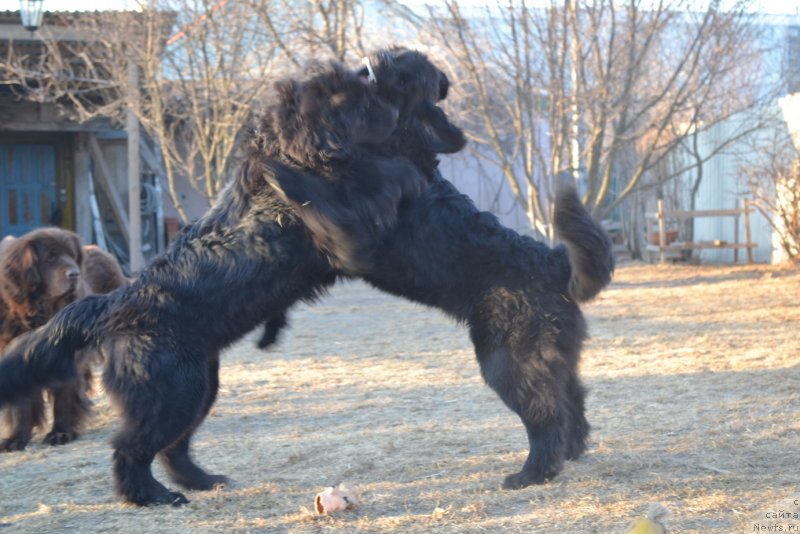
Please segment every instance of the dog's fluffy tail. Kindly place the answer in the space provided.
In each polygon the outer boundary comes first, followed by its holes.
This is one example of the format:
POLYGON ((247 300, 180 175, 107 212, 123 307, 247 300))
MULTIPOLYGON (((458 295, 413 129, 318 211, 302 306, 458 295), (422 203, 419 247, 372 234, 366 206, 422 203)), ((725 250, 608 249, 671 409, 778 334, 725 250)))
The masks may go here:
POLYGON ((603 229, 591 216, 582 204, 575 188, 569 184, 559 187, 556 195, 554 221, 556 232, 566 245, 572 272, 570 278, 568 291, 572 298, 578 302, 585 302, 595 297, 611 280, 614 269, 614 261, 611 240, 603 229))
POLYGON ((99 318, 108 306, 109 299, 104 295, 86 297, 71 304, 61 310, 45 325, 16 338, 6 348, 0 360, 0 408, 32 393, 37 388, 49 387, 77 377, 75 351, 85 347, 94 340, 99 318))

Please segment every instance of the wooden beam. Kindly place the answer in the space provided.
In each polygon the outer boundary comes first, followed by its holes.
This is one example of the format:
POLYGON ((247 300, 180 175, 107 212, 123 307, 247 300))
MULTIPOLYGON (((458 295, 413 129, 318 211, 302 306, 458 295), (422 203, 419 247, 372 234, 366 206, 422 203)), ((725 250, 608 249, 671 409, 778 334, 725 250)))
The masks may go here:
POLYGON ((35 32, 31 32, 22 27, 21 23, 12 25, 0 24, 0 40, 6 41, 35 42, 42 42, 46 40, 57 41, 69 41, 90 43, 97 41, 97 35, 85 30, 80 30, 73 27, 65 26, 53 26, 45 24, 35 32))
POLYGON ((126 114, 127 147, 128 163, 128 182, 130 231, 129 252, 130 262, 129 266, 131 273, 137 273, 145 266, 142 251, 141 213, 140 157, 140 127, 137 114, 138 106, 138 92, 139 88, 138 75, 138 65, 129 57, 127 69, 129 93, 126 114))
MULTIPOLYGON (((684 218, 707 217, 732 216, 736 216, 742 214, 742 208, 737 209, 727 209, 705 210, 691 210, 662 212, 665 218, 684 218)), ((645 216, 650 219, 657 219, 659 215, 658 213, 648 212, 645 216)))
POLYGON ((664 212, 663 199, 658 199, 657 204, 657 215, 659 235, 660 263, 666 263, 666 232, 664 212))
MULTIPOLYGON (((64 132, 80 132, 93 133, 98 132, 103 128, 89 123, 83 124, 78 124, 67 121, 62 122, 58 121, 30 122, 10 120, 2 122, 2 127, 4 131, 14 131, 51 132, 55 131, 64 132)), ((109 131, 114 131, 109 125, 106 129, 109 131)))
POLYGON ((92 133, 88 137, 88 145, 95 164, 95 172, 94 174, 96 189, 103 194, 108 201, 111 208, 111 214, 118 226, 126 245, 130 244, 129 223, 128 218, 125 212, 122 201, 112 185, 110 179, 111 175, 110 171, 96 137, 92 133))
POLYGON ((153 150, 145 140, 144 138, 140 138, 140 145, 141 155, 151 172, 158 176, 165 176, 166 174, 165 170, 160 163, 158 158, 153 150))
POLYGON ((740 243, 738 244, 722 242, 683 242, 681 243, 675 243, 661 247, 657 245, 647 245, 647 250, 655 252, 660 250, 675 251, 694 249, 751 249, 756 247, 756 244, 752 244, 740 243))
POLYGON ((748 263, 751 264, 753 263, 753 256, 752 249, 754 246, 752 242, 750 220, 749 213, 750 215, 750 202, 747 198, 744 201, 744 215, 745 235, 745 239, 747 246, 747 253, 748 263))
MULTIPOLYGON (((737 244, 739 243, 739 226, 740 214, 737 214, 734 218, 734 243, 737 244)), ((738 259, 739 255, 738 252, 738 248, 735 247, 733 250, 734 264, 738 264, 738 259)), ((737 207, 738 205, 738 199, 737 201, 737 207)))

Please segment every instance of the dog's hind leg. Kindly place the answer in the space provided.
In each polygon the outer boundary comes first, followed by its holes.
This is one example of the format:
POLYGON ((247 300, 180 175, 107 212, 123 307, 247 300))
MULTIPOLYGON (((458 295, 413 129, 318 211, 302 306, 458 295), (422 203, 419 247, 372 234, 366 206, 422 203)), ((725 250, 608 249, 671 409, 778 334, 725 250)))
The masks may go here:
POLYGON ((547 349, 542 353, 516 359, 506 345, 489 351, 477 351, 482 372, 486 381, 498 394, 507 406, 519 415, 526 429, 530 448, 528 457, 521 471, 506 477, 502 486, 507 489, 517 489, 533 484, 543 483, 553 478, 561 471, 565 455, 565 420, 568 416, 565 412, 562 377, 554 375, 550 361, 553 355, 547 353, 551 349, 547 349))
POLYGON ((190 455, 190 442, 195 430, 203 421, 216 399, 219 385, 219 362, 218 357, 210 358, 208 374, 208 389, 200 415, 194 425, 175 442, 159 453, 159 458, 167 473, 173 481, 188 489, 197 490, 209 490, 228 481, 224 475, 211 475, 195 464, 190 455))
POLYGON ((208 375, 205 363, 201 356, 193 358, 183 354, 180 359, 174 354, 143 354, 139 351, 141 360, 138 366, 116 367, 112 361, 106 369, 104 380, 106 390, 121 408, 123 423, 113 440, 113 471, 116 491, 124 501, 138 505, 167 504, 178 506, 189 502, 183 494, 169 490, 153 477, 151 467, 156 455, 177 441, 196 425, 208 392, 208 375), (146 374, 137 374, 142 369, 146 369, 146 374), (120 371, 124 376, 114 374, 120 371))
POLYGON ((262 336, 257 343, 257 346, 262 349, 265 349, 273 345, 277 340, 282 329, 284 329, 288 324, 285 312, 272 317, 268 318, 265 322, 262 336))
POLYGON ((55 445, 65 444, 76 439, 81 425, 90 412, 91 404, 84 391, 85 387, 82 380, 77 380, 50 390, 53 407, 53 423, 51 431, 44 437, 44 443, 55 445))
POLYGON ((35 390, 29 398, 18 400, 7 408, 5 416, 6 424, 11 430, 9 437, 0 439, 0 452, 23 451, 31 439, 33 428, 44 421, 44 404, 41 390, 35 390))
POLYGON ((566 460, 576 460, 586 451, 586 442, 590 430, 590 426, 585 416, 585 400, 586 392, 576 372, 573 370, 567 384, 567 391, 566 400, 568 404, 568 425, 565 431, 567 437, 566 452, 566 460))
POLYGON ((85 409, 80 398, 80 394, 74 384, 50 389, 50 398, 53 404, 53 427, 44 438, 44 442, 50 445, 62 445, 71 441, 78 437, 78 424, 85 409))

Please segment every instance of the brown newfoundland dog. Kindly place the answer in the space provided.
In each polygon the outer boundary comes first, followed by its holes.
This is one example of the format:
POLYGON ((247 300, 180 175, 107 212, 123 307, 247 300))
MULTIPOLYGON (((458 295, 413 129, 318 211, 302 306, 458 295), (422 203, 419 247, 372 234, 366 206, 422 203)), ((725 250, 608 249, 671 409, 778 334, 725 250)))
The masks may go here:
MULTIPOLYGON (((44 324, 58 311, 71 302, 90 294, 108 292, 127 283, 116 259, 95 246, 82 247, 78 236, 71 232, 55 228, 37 229, 19 238, 5 238, 0 249, 0 352, 14 338, 44 324)), ((90 352, 78 351, 76 361, 79 371, 75 380, 68 381, 46 390, 52 402, 53 416, 52 430, 44 437, 44 442, 52 445, 63 444, 75 439, 89 411, 90 405, 86 393, 91 384, 90 352)), ((35 391, 4 409, 5 424, 11 430, 8 436, 0 440, 0 452, 22 450, 30 441, 34 427, 42 425, 46 419, 42 391, 35 391)))

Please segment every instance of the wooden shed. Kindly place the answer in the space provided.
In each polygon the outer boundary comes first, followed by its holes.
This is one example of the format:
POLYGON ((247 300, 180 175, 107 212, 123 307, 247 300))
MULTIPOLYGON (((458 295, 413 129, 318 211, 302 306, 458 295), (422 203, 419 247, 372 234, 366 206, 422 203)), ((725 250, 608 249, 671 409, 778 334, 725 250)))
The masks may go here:
MULTIPOLYGON (((129 267, 131 249, 140 250, 145 260, 162 249, 164 244, 164 226, 157 159, 145 139, 140 142, 140 198, 129 199, 128 158, 128 134, 123 125, 112 123, 109 119, 99 118, 82 123, 71 120, 65 110, 49 102, 37 102, 23 97, 24 88, 7 83, 0 83, 0 236, 19 235, 38 227, 52 225, 76 231, 86 243, 97 243, 115 253, 125 266, 129 267), (141 230, 131 235, 130 204, 141 207, 141 230)), ((45 13, 43 27, 34 34, 21 27, 19 12, 0 12, 0 56, 5 58, 11 45, 17 54, 42 54, 42 39, 60 39, 79 40, 84 37, 70 28, 70 22, 77 17, 91 17, 92 12, 45 13)))

